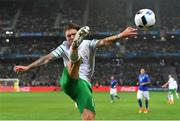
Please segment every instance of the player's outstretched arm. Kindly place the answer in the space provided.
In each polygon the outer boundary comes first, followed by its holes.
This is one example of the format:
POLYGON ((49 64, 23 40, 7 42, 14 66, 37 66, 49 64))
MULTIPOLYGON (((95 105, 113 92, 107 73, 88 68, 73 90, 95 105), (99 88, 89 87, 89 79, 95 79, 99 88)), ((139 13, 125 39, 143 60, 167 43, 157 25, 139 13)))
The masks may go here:
POLYGON ((30 70, 30 69, 38 67, 45 64, 49 62, 55 58, 53 54, 51 53, 48 54, 44 56, 43 56, 37 60, 30 64, 26 66, 18 65, 19 66, 14 66, 14 71, 17 72, 22 72, 30 70))
POLYGON ((170 83, 168 82, 166 82, 163 86, 162 84, 162 88, 168 87, 166 86, 170 83))
POLYGON ((104 38, 105 39, 101 39, 97 42, 96 47, 106 46, 110 45, 114 42, 119 39, 122 39, 128 37, 132 37, 136 35, 137 35, 137 29, 136 28, 128 27, 123 31, 119 33, 119 34, 104 38))

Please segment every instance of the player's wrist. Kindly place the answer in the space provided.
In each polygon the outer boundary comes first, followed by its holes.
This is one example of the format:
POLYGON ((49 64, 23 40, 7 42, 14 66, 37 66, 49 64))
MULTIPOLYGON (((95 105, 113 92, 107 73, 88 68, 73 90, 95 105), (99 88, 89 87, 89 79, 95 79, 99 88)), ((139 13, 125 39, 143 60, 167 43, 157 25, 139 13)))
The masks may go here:
POLYGON ((31 69, 33 67, 30 65, 28 65, 26 69, 27 70, 31 69))
POLYGON ((122 38, 122 34, 121 33, 116 35, 116 39, 118 39, 122 38))

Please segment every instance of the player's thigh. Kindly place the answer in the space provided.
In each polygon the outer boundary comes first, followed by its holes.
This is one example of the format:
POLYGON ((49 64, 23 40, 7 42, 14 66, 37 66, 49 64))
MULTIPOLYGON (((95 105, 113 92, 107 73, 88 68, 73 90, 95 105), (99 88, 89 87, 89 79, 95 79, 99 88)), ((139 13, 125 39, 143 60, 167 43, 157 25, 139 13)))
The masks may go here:
POLYGON ((77 83, 77 81, 72 79, 69 74, 68 71, 69 70, 65 67, 62 73, 60 81, 59 80, 62 89, 65 93, 73 99, 75 99, 75 91, 77 83))
POLYGON ((110 91, 110 95, 117 95, 117 89, 112 89, 111 87, 110 91))
POLYGON ((143 91, 143 97, 147 100, 149 100, 150 99, 149 92, 150 91, 143 91))
POLYGON ((79 77, 79 69, 81 61, 80 60, 75 63, 71 62, 68 62, 68 67, 67 65, 68 69, 68 72, 71 78, 76 79, 80 78, 79 77))
POLYGON ((91 86, 84 80, 80 80, 82 79, 78 80, 78 82, 76 90, 77 95, 76 102, 77 102, 79 111, 82 113, 84 109, 87 109, 94 113, 95 113, 95 105, 93 100, 91 86))
POLYGON ((176 89, 173 89, 173 94, 176 94, 176 89))
POLYGON ((142 99, 143 95, 143 91, 139 90, 137 92, 137 99, 142 99))
POLYGON ((169 89, 168 92, 169 96, 170 95, 174 94, 174 89, 169 89))

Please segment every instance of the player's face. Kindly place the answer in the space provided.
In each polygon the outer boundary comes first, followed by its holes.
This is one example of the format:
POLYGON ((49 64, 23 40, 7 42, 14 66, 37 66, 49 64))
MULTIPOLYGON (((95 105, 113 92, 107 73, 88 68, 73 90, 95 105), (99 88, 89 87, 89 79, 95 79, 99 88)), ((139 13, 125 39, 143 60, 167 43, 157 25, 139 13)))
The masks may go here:
POLYGON ((173 76, 169 75, 169 79, 170 78, 173 76))
POLYGON ((142 68, 140 71, 141 74, 144 74, 145 72, 144 68, 143 70, 142 68))
POLYGON ((70 29, 65 32, 65 36, 69 46, 71 46, 72 43, 77 32, 77 30, 75 29, 70 29))

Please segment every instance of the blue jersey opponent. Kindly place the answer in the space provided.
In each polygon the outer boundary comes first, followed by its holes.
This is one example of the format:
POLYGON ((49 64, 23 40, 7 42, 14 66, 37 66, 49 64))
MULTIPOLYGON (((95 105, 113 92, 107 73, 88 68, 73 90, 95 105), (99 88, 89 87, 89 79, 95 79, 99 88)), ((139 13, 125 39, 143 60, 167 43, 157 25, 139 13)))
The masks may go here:
POLYGON ((114 80, 111 80, 110 84, 111 88, 116 88, 116 87, 118 84, 117 80, 113 79, 114 80))
POLYGON ((138 83, 139 86, 137 94, 137 98, 139 106, 140 110, 139 108, 139 113, 142 113, 144 111, 144 113, 148 113, 149 111, 148 107, 149 97, 148 85, 150 84, 150 80, 149 75, 145 73, 145 69, 143 68, 141 68, 140 71, 140 73, 138 77, 139 82, 138 83), (142 98, 146 99, 145 100, 145 107, 146 105, 145 109, 142 108, 142 98))
POLYGON ((144 83, 149 83, 150 81, 149 75, 145 73, 141 73, 138 77, 139 83, 139 90, 144 91, 148 91, 148 86, 144 83))

